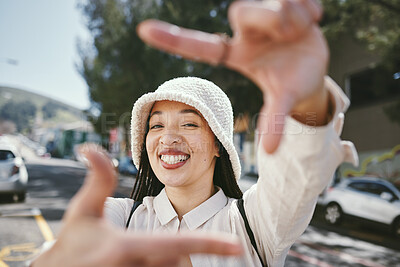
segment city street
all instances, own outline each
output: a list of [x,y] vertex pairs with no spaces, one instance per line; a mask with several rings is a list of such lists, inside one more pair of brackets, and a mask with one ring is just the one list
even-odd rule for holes
[[[0,188],[0,267],[92,267],[138,265],[169,265],[205,267],[224,267],[253,265],[259,262],[272,267],[400,267],[400,0],[316,0],[198,1],[76,0],[72,1],[28,0],[0,0]],[[242,246],[244,255],[224,256],[203,253],[231,254],[239,251]],[[222,238],[218,244],[207,238]],[[232,237],[240,244],[228,244]],[[192,251],[200,254],[180,256]]]
[[[10,199],[2,198],[0,204],[0,267],[11,266],[25,266],[27,261],[33,258],[39,251],[41,245],[44,241],[56,238],[61,226],[60,221],[70,199],[82,184],[86,171],[83,165],[75,161],[54,159],[32,159],[27,162],[28,173],[30,177],[27,198],[25,203],[12,203]],[[307,230],[293,246],[287,259],[285,266],[400,266],[400,249],[396,246],[399,242],[391,238],[389,233],[381,231],[374,235],[372,231],[368,228],[356,231],[349,226],[345,225],[348,229],[343,230],[328,228],[316,215],[311,226]],[[120,176],[119,186],[115,196],[124,197],[129,195],[133,184],[133,177]],[[245,189],[255,182],[252,177],[244,177],[241,181],[241,186]],[[371,234],[379,245],[364,241],[359,239],[369,240]]]

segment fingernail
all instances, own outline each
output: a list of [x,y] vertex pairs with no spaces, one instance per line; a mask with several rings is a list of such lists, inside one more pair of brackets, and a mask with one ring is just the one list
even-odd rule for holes
[[86,167],[90,168],[91,166],[90,162],[87,157],[85,152],[78,151],[77,155],[76,156],[78,161],[83,163]]
[[175,25],[172,25],[167,28],[169,28],[168,31],[171,35],[178,35],[180,33],[180,29],[179,27]]
[[263,3],[264,7],[265,7],[271,10],[276,12],[280,11],[280,10],[282,7],[282,3],[279,1],[263,1]]

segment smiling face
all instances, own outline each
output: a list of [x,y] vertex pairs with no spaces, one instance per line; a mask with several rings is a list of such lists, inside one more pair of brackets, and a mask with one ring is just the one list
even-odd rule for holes
[[195,108],[179,102],[169,101],[160,101],[155,103],[151,111],[149,123],[149,131],[146,138],[146,147],[150,164],[157,178],[165,185],[166,189],[171,188],[190,188],[194,190],[201,188],[208,188],[213,187],[213,176],[218,149],[215,141],[215,137],[213,133],[205,120]]

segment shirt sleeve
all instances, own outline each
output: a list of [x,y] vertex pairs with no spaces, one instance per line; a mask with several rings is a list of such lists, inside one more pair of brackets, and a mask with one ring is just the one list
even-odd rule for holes
[[260,145],[258,151],[258,162],[259,178],[257,184],[244,193],[244,204],[249,223],[254,233],[258,249],[269,266],[283,266],[285,258],[291,246],[304,231],[310,222],[318,196],[330,181],[338,165],[344,161],[351,162],[357,166],[358,158],[352,142],[341,141],[339,137],[343,125],[344,113],[349,105],[349,100],[335,82],[326,76],[325,85],[330,93],[331,101],[334,105],[335,111],[330,122],[326,126],[314,127],[303,124],[290,117],[286,118],[284,134],[279,147],[275,153],[268,155]]
[[116,198],[108,197],[106,200],[104,207],[104,217],[115,226],[119,228],[125,228],[126,224],[130,211],[131,208],[133,204],[133,200],[124,198]]

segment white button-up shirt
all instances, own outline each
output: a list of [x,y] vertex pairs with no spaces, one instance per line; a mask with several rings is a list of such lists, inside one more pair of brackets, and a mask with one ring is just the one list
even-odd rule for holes
[[[335,109],[332,120],[328,125],[320,127],[313,127],[302,124],[290,117],[286,117],[285,132],[278,150],[272,155],[268,154],[260,147],[258,151],[258,160],[259,178],[257,184],[251,187],[243,196],[245,211],[251,228],[254,234],[258,249],[264,262],[271,266],[283,266],[287,254],[291,246],[304,231],[311,220],[318,196],[327,185],[332,177],[337,166],[344,161],[348,161],[358,165],[358,159],[353,145],[349,142],[341,141],[339,137],[343,122],[343,113],[350,103],[341,90],[330,78],[326,78],[325,83],[331,94]],[[133,231],[161,232],[176,233],[184,231],[214,231],[231,233],[238,236],[245,248],[245,254],[240,257],[226,257],[210,255],[190,255],[192,266],[261,266],[260,261],[252,246],[246,231],[244,223],[236,205],[236,200],[225,196],[224,192],[220,188],[217,193],[182,217],[180,221],[164,189],[155,197],[145,197],[142,204],[137,208],[131,219],[128,230]],[[122,199],[108,198],[105,207],[105,216],[115,225],[119,227],[125,227],[133,204],[133,199]]]

